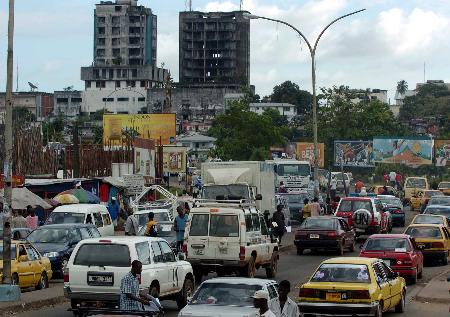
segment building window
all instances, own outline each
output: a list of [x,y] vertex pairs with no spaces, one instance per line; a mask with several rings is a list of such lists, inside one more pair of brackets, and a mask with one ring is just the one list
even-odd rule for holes
[[109,69],[109,79],[112,79],[114,76],[114,70],[113,69]]
[[129,55],[132,56],[137,56],[141,55],[141,49],[139,48],[130,48],[129,51]]
[[136,82],[134,81],[127,81],[127,87],[136,87]]
[[138,102],[145,102],[145,97],[139,97],[138,100]]
[[132,78],[136,78],[137,76],[137,69],[132,69]]
[[117,101],[120,102],[128,102],[129,100],[129,98],[127,97],[121,97],[117,98]]
[[121,88],[121,81],[116,81],[115,84],[116,89],[117,88]]
[[116,12],[120,12],[122,8],[121,6],[115,6],[115,10]]
[[91,88],[91,81],[85,81],[85,88]]
[[117,46],[120,45],[120,38],[112,38],[112,44],[113,46]]
[[103,98],[103,100],[102,98],[103,102],[113,102],[114,100],[114,98]]
[[98,32],[96,33],[101,34],[105,34],[105,27],[98,27]]
[[71,102],[81,103],[82,102],[82,98],[76,97],[72,97],[71,100]]
[[68,98],[57,98],[57,103],[68,103]]
[[106,56],[105,55],[105,49],[97,49],[97,56],[102,57]]
[[120,23],[120,16],[112,16],[112,23],[116,24]]
[[96,84],[96,88],[105,88],[105,81],[97,81]]
[[129,33],[132,34],[140,34],[141,32],[141,28],[139,27],[130,27],[129,29]]
[[97,41],[97,45],[101,45],[101,46],[105,45],[105,38],[98,38]]
[[120,27],[112,27],[112,35],[120,35]]
[[283,112],[290,112],[291,111],[291,107],[283,107]]
[[99,23],[105,23],[106,20],[105,17],[97,17],[98,24]]
[[146,81],[140,81],[140,87],[144,87],[142,88],[146,87]]
[[134,45],[139,45],[140,43],[140,38],[138,37],[130,37],[129,40],[129,44]]
[[114,48],[113,47],[112,52],[113,57],[120,57],[120,48]]

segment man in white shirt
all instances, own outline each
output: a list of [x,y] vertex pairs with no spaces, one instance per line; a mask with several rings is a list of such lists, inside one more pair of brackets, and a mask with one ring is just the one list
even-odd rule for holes
[[396,183],[396,172],[392,171],[389,174],[389,179],[392,187],[395,187]]
[[257,316],[262,317],[276,317],[276,315],[270,310],[268,306],[269,294],[267,291],[263,290],[257,290],[253,296],[252,296],[254,300],[254,307],[258,309],[259,309],[259,314],[257,314]]
[[268,306],[270,310],[274,313],[276,317],[298,317],[299,315],[298,305],[291,299],[288,296],[291,286],[289,281],[284,280],[279,283],[278,294],[279,292],[279,297],[273,299],[268,302]]

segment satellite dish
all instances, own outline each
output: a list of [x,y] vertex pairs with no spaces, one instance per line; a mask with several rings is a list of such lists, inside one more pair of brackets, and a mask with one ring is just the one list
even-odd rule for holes
[[28,82],[28,83],[30,87],[31,91],[35,91],[33,90],[38,89],[38,86],[30,82]]

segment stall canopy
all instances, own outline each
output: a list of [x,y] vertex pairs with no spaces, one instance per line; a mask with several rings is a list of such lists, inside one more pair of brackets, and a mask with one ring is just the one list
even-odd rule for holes
[[[25,188],[12,188],[12,210],[25,210],[29,204],[34,207],[40,206],[44,209],[49,209],[53,207],[49,204],[47,202],[24,187]],[[0,190],[0,202],[4,203],[3,202],[3,190]]]

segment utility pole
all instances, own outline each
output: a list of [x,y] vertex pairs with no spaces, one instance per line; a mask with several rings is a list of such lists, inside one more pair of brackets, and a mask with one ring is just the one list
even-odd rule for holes
[[5,134],[5,148],[6,152],[4,166],[4,180],[5,178],[4,197],[3,224],[3,284],[11,284],[11,214],[7,212],[12,209],[12,183],[13,137],[12,129],[13,125],[12,119],[13,105],[12,93],[13,87],[13,45],[14,23],[14,0],[9,0],[8,42],[7,61],[6,101]]

